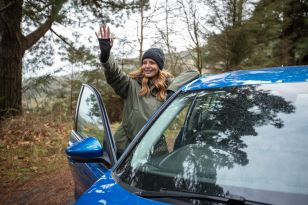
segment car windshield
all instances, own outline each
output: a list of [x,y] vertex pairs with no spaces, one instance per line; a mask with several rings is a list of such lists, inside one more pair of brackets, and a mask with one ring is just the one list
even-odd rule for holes
[[[123,183],[131,187],[147,191],[157,191],[166,190],[204,194],[215,196],[238,195],[247,199],[274,204],[307,204],[308,196],[308,104],[308,82],[303,83],[284,83],[234,87],[230,87],[213,90],[201,90],[179,95],[163,112],[146,133],[130,154],[115,171],[117,178]],[[200,200],[192,200],[193,203],[202,204]]]

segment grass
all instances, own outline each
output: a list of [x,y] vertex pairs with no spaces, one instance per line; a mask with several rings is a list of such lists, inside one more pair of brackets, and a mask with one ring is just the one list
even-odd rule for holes
[[67,145],[69,133],[71,129],[71,120],[65,120],[58,118],[55,116],[44,116],[44,117],[33,114],[24,114],[26,115],[7,119],[0,126],[0,172],[1,182],[4,185],[8,183],[22,183],[37,175],[49,173],[57,169],[63,168],[63,163],[67,164],[66,157],[64,151]]
[[[56,115],[43,116],[36,114],[25,114],[22,116],[14,117],[7,119],[0,124],[0,172],[1,184],[0,188],[13,183],[18,184],[25,182],[33,177],[43,174],[47,174],[59,169],[68,168],[67,158],[65,152],[65,148],[67,147],[69,134],[72,127],[72,118]],[[119,123],[115,123],[110,126],[113,132],[119,127]]]

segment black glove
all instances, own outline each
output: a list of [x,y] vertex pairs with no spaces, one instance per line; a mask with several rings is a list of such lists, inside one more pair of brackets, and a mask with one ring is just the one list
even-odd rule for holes
[[109,39],[100,39],[102,38],[98,39],[101,52],[100,57],[101,64],[102,63],[106,63],[108,60],[110,55],[111,45],[111,40]]

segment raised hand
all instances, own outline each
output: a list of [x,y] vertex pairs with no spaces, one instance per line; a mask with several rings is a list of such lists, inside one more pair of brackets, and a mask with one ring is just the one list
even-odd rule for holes
[[108,60],[110,55],[110,51],[113,45],[113,41],[111,37],[110,30],[110,28],[105,26],[100,27],[99,32],[95,32],[96,35],[98,39],[99,43],[100,51],[101,49],[100,59],[102,63],[106,63]]
[[108,40],[109,40],[110,46],[111,48],[113,45],[113,39],[111,37],[110,28],[108,25],[107,28],[104,24],[104,26],[101,26],[98,32],[95,32],[96,35],[99,40],[101,39]]

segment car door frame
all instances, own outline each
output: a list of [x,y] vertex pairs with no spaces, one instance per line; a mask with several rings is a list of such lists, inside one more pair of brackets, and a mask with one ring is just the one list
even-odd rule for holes
[[74,124],[73,129],[79,137],[77,130],[78,114],[78,112],[80,107],[80,103],[83,91],[84,91],[84,87],[88,87],[94,93],[99,104],[100,110],[102,114],[103,120],[103,122],[105,126],[106,133],[106,137],[104,140],[105,143],[105,139],[107,140],[106,147],[107,148],[106,152],[109,154],[111,165],[113,165],[115,164],[117,160],[116,155],[116,147],[111,130],[110,124],[106,108],[105,107],[105,103],[104,105],[103,99],[99,91],[94,87],[88,84],[82,84],[82,86],[79,95],[76,109],[74,119]]
[[72,170],[72,174],[75,182],[75,197],[77,198],[98,179],[107,171],[117,162],[116,155],[116,148],[114,140],[112,134],[109,120],[108,116],[102,97],[100,93],[96,88],[92,86],[84,83],[81,87],[79,95],[75,112],[73,127],[70,137],[69,142],[69,146],[76,142],[79,142],[86,138],[80,135],[77,130],[78,119],[78,115],[80,107],[82,96],[86,87],[94,94],[97,101],[102,118],[102,120],[105,130],[105,136],[103,140],[103,159],[101,163],[77,163],[68,158]]

